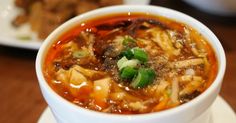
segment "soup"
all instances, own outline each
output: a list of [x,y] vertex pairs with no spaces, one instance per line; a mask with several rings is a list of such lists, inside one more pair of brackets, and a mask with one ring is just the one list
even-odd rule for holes
[[82,22],[59,37],[51,47],[46,55],[43,68],[44,76],[53,90],[70,102],[84,108],[106,113],[127,114],[138,114],[162,111],[186,103],[190,101],[205,91],[211,84],[214,80],[218,71],[216,58],[213,50],[204,37],[195,30],[187,25],[163,17],[140,13],[123,13],[119,14],[103,16]]

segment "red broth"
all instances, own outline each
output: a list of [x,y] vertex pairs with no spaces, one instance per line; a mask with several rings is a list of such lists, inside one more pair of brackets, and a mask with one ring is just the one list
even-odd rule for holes
[[163,17],[140,13],[120,13],[122,14],[109,15],[95,18],[81,23],[59,37],[52,46],[47,53],[43,68],[44,76],[54,91],[72,103],[85,108],[101,112],[121,114],[137,114],[155,112],[172,108],[190,101],[206,90],[215,79],[218,69],[215,54],[212,48],[203,36],[192,28],[187,25]]

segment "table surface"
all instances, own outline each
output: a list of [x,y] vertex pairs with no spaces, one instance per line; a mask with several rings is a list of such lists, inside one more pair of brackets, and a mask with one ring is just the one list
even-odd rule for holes
[[[36,122],[43,111],[47,105],[43,98],[39,88],[36,76],[35,69],[35,60],[37,51],[27,50],[0,46],[0,123],[32,123]],[[220,40],[226,52],[227,62],[227,67],[223,83],[222,89],[220,94],[232,107],[236,111],[236,71],[236,17],[221,17],[204,13],[180,1],[163,0],[157,1],[152,0],[151,4],[163,6],[175,9],[181,11],[190,15],[204,23],[207,26],[215,33]]]

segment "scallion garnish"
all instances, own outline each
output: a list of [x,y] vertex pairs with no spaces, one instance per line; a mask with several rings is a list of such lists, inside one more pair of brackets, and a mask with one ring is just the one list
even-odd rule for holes
[[128,66],[128,67],[123,68],[121,71],[120,76],[122,79],[131,80],[132,80],[133,77],[137,74],[137,70],[134,68]]
[[88,51],[82,50],[78,51],[74,51],[72,55],[73,55],[74,58],[81,58],[85,57],[89,55]]
[[125,67],[129,67],[128,66],[133,68],[138,66],[139,62],[140,64],[139,60],[135,59],[132,59],[124,62],[123,63],[119,68],[118,66],[119,70],[120,70]]
[[140,60],[140,61],[145,62],[148,60],[148,55],[147,54],[143,49],[139,48],[134,48],[132,49],[134,56],[134,58]]
[[121,56],[124,56],[128,59],[133,59],[131,58],[137,59],[142,62],[146,62],[148,60],[148,56],[146,52],[142,49],[137,47],[131,49],[129,48],[121,52]]
[[125,36],[124,40],[123,41],[123,45],[128,46],[130,44],[135,44],[136,42],[133,38],[129,36]]
[[118,59],[117,65],[119,69],[120,69],[123,63],[129,60],[124,56],[119,60]]
[[146,68],[148,67],[147,63],[148,59],[148,55],[143,49],[138,47],[130,48],[130,45],[132,45],[132,43],[136,43],[134,39],[128,36],[126,37],[125,37],[123,41],[123,45],[125,45],[125,50],[120,53],[120,56],[124,56],[119,60],[118,59],[117,65],[119,69],[121,79],[125,80],[129,80],[131,81],[130,86],[134,88],[141,88],[145,87],[150,84],[152,84],[154,80],[156,75],[154,70],[150,68]]
[[153,82],[153,81],[155,77],[155,73],[152,69],[146,68],[140,68],[138,71],[138,75],[135,77],[131,83],[131,86],[134,88],[141,88],[145,87]]
[[126,50],[121,52],[121,55],[126,57],[128,59],[132,59],[134,55],[130,48],[129,48]]

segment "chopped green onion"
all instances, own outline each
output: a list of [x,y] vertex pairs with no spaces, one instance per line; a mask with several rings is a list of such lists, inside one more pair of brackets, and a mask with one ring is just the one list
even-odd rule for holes
[[119,69],[120,69],[123,63],[129,60],[124,56],[119,60],[118,59],[117,65]]
[[121,55],[126,57],[127,59],[131,59],[134,55],[130,48],[126,50],[121,52]]
[[135,41],[132,37],[128,36],[126,36],[123,41],[123,45],[129,45],[131,42],[131,44],[135,43]]
[[149,76],[149,85],[150,83],[151,85],[154,80],[156,75],[154,70],[150,68],[146,68],[146,70]]
[[121,74],[120,75],[122,79],[131,79],[137,74],[137,70],[134,68],[127,66],[129,67],[126,67],[121,70]]
[[143,62],[146,62],[148,60],[148,56],[146,52],[142,49],[138,48],[134,48],[132,49],[134,56],[134,58],[139,60]]
[[123,68],[128,66],[133,68],[137,66],[138,66],[139,62],[140,64],[139,60],[135,59],[131,59],[133,60],[129,60],[124,62],[123,63],[120,67],[118,67],[120,71],[122,68]]
[[142,88],[152,83],[155,77],[155,73],[154,70],[147,68],[140,68],[138,72],[138,75],[135,77],[131,83],[131,86],[134,88]]
[[85,57],[89,55],[88,51],[82,50],[78,51],[74,51],[72,55],[73,55],[74,58],[81,58]]
[[138,74],[131,83],[131,86],[134,88],[140,88],[144,87],[149,84],[148,73],[143,69],[139,69]]

